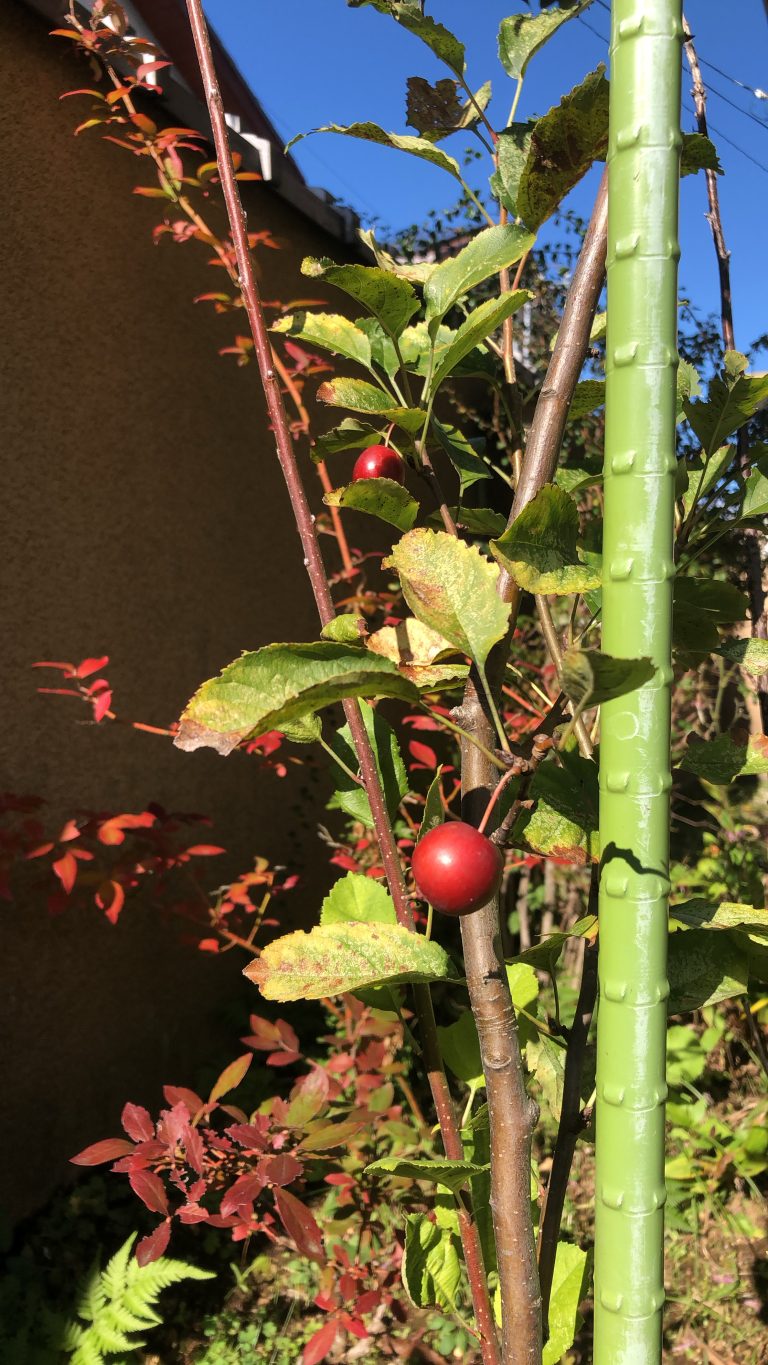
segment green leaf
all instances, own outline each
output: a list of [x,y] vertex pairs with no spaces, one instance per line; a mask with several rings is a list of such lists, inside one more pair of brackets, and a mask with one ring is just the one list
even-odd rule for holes
[[374,231],[360,228],[358,232],[359,238],[370,251],[376,260],[378,266],[385,272],[413,283],[423,285],[435,267],[431,262],[418,262],[398,261],[377,242]]
[[386,888],[366,875],[351,872],[336,882],[322,903],[320,920],[321,926],[353,922],[370,924],[374,923],[397,924],[394,905]]
[[[370,741],[390,817],[394,817],[400,802],[409,790],[409,781],[395,732],[377,709],[364,702],[361,706],[362,718]],[[329,809],[341,809],[352,818],[368,826],[373,827],[373,817],[364,787],[356,783],[341,769],[334,770],[335,792],[328,803]],[[354,772],[358,772],[358,760],[348,724],[334,734],[330,742],[331,747],[345,765]]]
[[322,723],[317,715],[311,713],[305,716],[299,717],[288,723],[283,723],[282,732],[289,741],[300,744],[307,744],[317,742],[322,736]]
[[480,456],[472,443],[454,426],[444,424],[433,418],[431,425],[433,433],[451,461],[460,480],[460,496],[463,497],[467,489],[477,482],[491,477],[491,472]]
[[428,1181],[442,1186],[454,1192],[463,1187],[472,1176],[483,1174],[487,1168],[464,1160],[449,1160],[445,1158],[429,1159],[386,1157],[368,1164],[365,1168],[366,1172],[419,1181]]
[[[312,459],[317,463],[331,455],[341,452],[366,448],[371,445],[382,443],[382,431],[376,428],[352,418],[345,418],[338,427],[316,437],[311,452]],[[387,424],[382,419],[381,428]]]
[[682,143],[680,169],[681,178],[698,172],[702,170],[710,170],[722,176],[723,170],[719,160],[717,150],[713,142],[706,135],[696,132],[682,134]]
[[423,14],[420,0],[347,0],[352,9],[370,5],[382,14],[389,15],[428,46],[439,60],[443,62],[459,75],[463,74],[465,62],[465,52],[463,44],[443,25]]
[[603,482],[603,462],[600,456],[582,455],[579,463],[558,467],[555,478],[556,484],[570,494]]
[[528,1042],[525,1053],[527,1066],[540,1088],[545,1103],[556,1123],[559,1123],[562,1107],[566,1050],[545,1034],[538,1034],[534,1039]]
[[768,515],[768,448],[762,446],[757,448],[767,451],[765,455],[757,459],[747,479],[744,499],[740,512],[740,520]]
[[555,931],[539,942],[517,955],[510,961],[528,964],[538,971],[553,972],[565,944],[571,937],[589,937],[596,924],[596,917],[587,915],[575,923],[567,932]]
[[[481,536],[487,539],[500,536],[506,528],[506,519],[503,515],[488,508],[454,506],[449,509],[457,526],[471,534]],[[427,524],[436,529],[440,529],[443,524],[440,512],[435,510],[427,519]]]
[[444,349],[451,344],[456,334],[456,329],[442,324],[431,334],[425,321],[421,320],[404,329],[399,340],[400,349],[404,364],[409,371],[425,378],[428,371],[431,350],[434,344],[436,361],[440,357]]
[[328,258],[306,257],[302,263],[302,273],[312,278],[321,278],[341,289],[367,310],[390,335],[398,336],[419,308],[419,301],[412,286],[407,280],[377,266],[373,267],[355,264],[337,265]]
[[717,653],[730,660],[739,664],[743,670],[751,676],[756,678],[768,672],[768,641],[758,638],[729,640],[720,646]]
[[353,612],[342,614],[333,618],[321,631],[321,638],[347,644],[359,644],[361,640],[360,626],[365,627],[364,618]]
[[426,320],[431,325],[430,330],[434,335],[434,323],[443,318],[456,303],[477,285],[518,261],[533,246],[534,236],[518,226],[490,227],[479,232],[457,255],[442,262],[434,268],[425,286]]
[[670,909],[671,926],[675,921],[687,928],[719,930],[743,929],[768,931],[768,909],[755,907],[747,904],[724,902],[717,904],[702,898],[695,898],[673,905]]
[[562,766],[548,759],[538,767],[531,784],[530,795],[537,802],[532,812],[523,812],[514,829],[515,840],[523,840],[534,851],[547,855],[563,858],[572,863],[581,864],[597,860],[599,856],[598,821],[598,770],[596,764],[571,751],[565,751],[560,756]]
[[735,448],[725,444],[706,461],[699,460],[683,462],[688,476],[687,486],[682,496],[683,511],[686,518],[689,516],[695,504],[711,490],[725,473],[735,457]]
[[572,648],[564,652],[562,662],[563,687],[567,695],[580,709],[601,704],[636,690],[652,679],[656,670],[650,659],[619,659],[596,650],[584,650]]
[[392,398],[381,389],[363,380],[341,377],[321,385],[317,391],[317,399],[332,406],[348,408],[352,410],[374,415],[384,421],[394,423],[410,433],[418,432],[423,425],[427,414],[423,410],[392,406]]
[[340,487],[324,495],[324,502],[329,505],[373,515],[405,532],[411,529],[418,514],[419,504],[404,486],[388,478],[358,479],[351,484]]
[[670,985],[669,1014],[688,1012],[745,993],[748,981],[748,965],[746,953],[729,933],[714,934],[706,930],[686,931],[670,935],[667,973]]
[[397,924],[336,923],[318,926],[309,933],[298,931],[272,941],[262,951],[261,955],[244,969],[244,974],[258,986],[265,998],[282,1002],[329,997],[384,983],[426,982],[451,976],[452,970],[448,956],[439,945]]
[[442,382],[466,355],[495,331],[532,296],[526,289],[503,293],[500,297],[487,300],[472,311],[458,329],[452,343],[440,354],[428,393],[432,396]]
[[587,1296],[589,1259],[588,1253],[573,1244],[560,1241],[557,1246],[551,1290],[548,1320],[549,1332],[542,1359],[542,1365],[558,1365],[575,1340],[576,1333],[582,1321],[578,1311],[579,1304]]
[[515,14],[501,21],[498,37],[498,47],[499,59],[510,77],[518,81],[524,77],[529,62],[560,26],[585,9],[592,0],[583,0],[567,9],[552,8],[535,15],[525,14]]
[[440,764],[426,794],[424,809],[418,835],[417,842],[433,828],[443,823],[445,818],[441,796],[441,782],[443,767]]
[[461,1268],[458,1239],[450,1230],[442,1229],[422,1214],[407,1215],[405,1246],[401,1269],[403,1284],[412,1303],[418,1308],[437,1307],[449,1312],[456,1311],[456,1298],[461,1281]]
[[461,182],[462,178],[458,162],[425,139],[408,135],[401,135],[387,132],[373,122],[358,122],[347,126],[343,126],[332,124],[313,129],[309,133],[296,135],[285,147],[286,154],[299,140],[314,133],[334,133],[352,137],[405,152],[427,161],[446,171]]
[[459,130],[469,130],[477,124],[491,97],[491,83],[487,81],[473,97],[462,102],[457,82],[449,78],[439,80],[433,85],[422,77],[409,77],[407,81],[407,124],[416,129],[418,134],[431,142],[437,142]]
[[676,423],[681,422],[685,416],[684,405],[685,401],[700,394],[701,388],[699,376],[693,365],[680,357],[678,366],[676,383],[677,399]]
[[605,404],[605,380],[585,380],[577,383],[569,410],[567,420],[578,420]]
[[746,618],[748,610],[748,601],[745,595],[732,584],[723,580],[692,577],[676,577],[674,589],[674,602],[676,611],[689,611],[699,617],[706,616],[719,625],[727,625]]
[[293,337],[355,362],[367,368],[371,366],[371,346],[368,337],[353,323],[341,315],[301,311],[281,318],[271,326],[270,331]]
[[496,590],[499,573],[498,567],[487,560],[476,547],[468,545],[447,533],[418,529],[403,537],[384,564],[397,570],[407,604],[417,617],[473,659],[482,667],[491,649],[506,633],[510,606],[502,602]]
[[477,1030],[471,1010],[465,1010],[454,1023],[444,1027],[438,1025],[438,1031],[441,1052],[445,1062],[455,1076],[472,1088],[478,1088],[485,1084]]
[[685,413],[705,453],[710,456],[720,447],[731,433],[745,424],[768,399],[768,375],[747,375],[741,372],[741,362],[746,363],[745,358],[736,352],[725,352],[724,373],[711,379],[706,400],[688,401],[684,403]]
[[605,160],[608,146],[608,105],[609,87],[601,64],[543,117],[526,125],[512,125],[499,139],[498,172],[493,181],[493,187],[504,205],[534,232],[553,213],[565,196],[587,172],[595,160]]
[[522,588],[529,592],[563,594],[585,591],[600,586],[600,574],[581,561],[577,552],[577,541],[579,530],[578,508],[572,498],[562,489],[553,484],[545,484],[500,538],[491,542],[490,549],[494,556]]
[[187,752],[207,745],[226,755],[245,739],[276,729],[346,697],[393,696],[415,701],[419,694],[390,661],[364,649],[328,641],[313,643],[271,645],[243,655],[198,689],[183,713],[174,744]]
[[750,736],[746,744],[737,743],[726,733],[712,740],[705,741],[691,737],[680,764],[681,768],[695,774],[705,781],[718,785],[727,785],[738,777],[768,774],[768,736]]

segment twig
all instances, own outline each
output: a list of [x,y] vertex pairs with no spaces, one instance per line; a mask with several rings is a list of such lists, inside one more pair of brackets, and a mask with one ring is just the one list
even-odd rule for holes
[[[544,1321],[547,1321],[557,1245],[568,1182],[578,1137],[584,1126],[580,1095],[580,1085],[588,1036],[597,995],[597,942],[585,944],[581,982],[574,1019],[570,1032],[565,1065],[561,1114],[548,1185],[545,1193],[541,1214],[538,1255]],[[590,912],[596,911],[598,876],[597,868],[592,869],[590,893]]]
[[[543,595],[537,595],[535,601],[543,636],[555,670],[559,685],[562,689],[562,652],[547,598]],[[583,757],[591,758],[593,753],[593,745],[582,716],[578,715],[573,719],[573,729],[578,741],[580,753]]]
[[[242,293],[281,468],[285,479],[321,624],[326,625],[335,613],[315,526],[299,473],[248,244],[247,229],[232,162],[223,103],[213,62],[201,0],[187,0],[187,7],[210,118],[223,193],[231,227]],[[358,703],[350,698],[343,703],[371,810],[385,873],[399,923],[413,931],[414,920],[405,885],[402,868],[373,753]],[[429,987],[423,984],[413,989],[426,1067],[447,1158],[462,1159],[463,1147],[443,1066]],[[484,1358],[491,1365],[500,1365],[499,1346],[489,1297],[478,1230],[467,1209],[461,1209],[459,1216],[464,1254],[478,1329],[483,1342]]]

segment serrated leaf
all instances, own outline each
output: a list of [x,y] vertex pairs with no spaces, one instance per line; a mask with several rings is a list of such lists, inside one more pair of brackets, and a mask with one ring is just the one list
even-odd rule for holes
[[437,1307],[449,1312],[456,1311],[456,1297],[461,1281],[461,1269],[458,1240],[453,1233],[434,1224],[423,1213],[406,1216],[406,1238],[401,1270],[404,1287],[412,1303],[418,1308]]
[[745,993],[748,985],[748,961],[746,953],[730,933],[714,934],[706,930],[691,930],[672,934],[669,939],[668,965],[667,972],[670,988],[668,1014],[688,1012]]
[[468,669],[466,664],[457,662],[438,663],[447,654],[456,653],[455,646],[441,635],[416,618],[407,618],[395,626],[383,627],[369,636],[367,646],[370,650],[392,660],[406,677],[421,689],[431,688],[445,682],[466,677]]
[[573,648],[564,651],[561,666],[564,692],[580,708],[598,705],[635,691],[653,678],[656,671],[651,659],[619,659],[596,650],[584,650]]
[[539,971],[552,972],[568,939],[572,937],[591,937],[596,928],[597,921],[595,916],[584,916],[566,932],[554,931],[544,939],[523,951],[510,961],[514,963],[524,963]]
[[464,45],[446,27],[424,14],[420,0],[347,0],[351,8],[373,7],[380,13],[390,16],[428,46],[436,56],[459,75],[463,75],[465,59]]
[[748,612],[748,600],[743,592],[725,580],[677,576],[674,587],[674,608],[676,613],[690,613],[699,619],[708,618],[713,624],[728,625],[745,619]]
[[341,377],[322,384],[317,391],[317,399],[332,406],[348,408],[352,410],[373,415],[388,423],[394,423],[412,434],[421,430],[427,415],[424,410],[392,406],[392,398],[381,389],[363,380]]
[[698,373],[692,364],[681,357],[678,365],[676,381],[677,406],[676,419],[677,423],[681,422],[685,415],[684,404],[686,400],[698,396],[701,392],[701,386]]
[[417,842],[432,829],[445,821],[441,792],[443,766],[440,764],[427,791],[422,818],[417,838]]
[[[747,479],[744,498],[740,511],[740,520],[768,515],[768,448],[760,446],[750,454],[758,456]],[[760,450],[765,451],[764,455],[760,455]]]
[[344,613],[335,617],[321,629],[321,638],[338,642],[351,644],[360,643],[362,638],[360,627],[365,627],[364,618],[353,612],[351,613]]
[[449,957],[439,945],[399,925],[346,923],[318,926],[309,933],[295,932],[273,941],[264,948],[259,958],[244,969],[244,974],[258,986],[265,998],[280,1001],[323,998],[385,983],[426,982],[451,976],[452,972]]
[[515,214],[534,232],[549,218],[565,196],[587,172],[595,160],[605,160],[608,144],[608,105],[609,87],[601,64],[542,118],[522,125],[512,125],[500,139],[498,170],[493,179],[493,187],[508,211]]
[[381,1175],[389,1175],[399,1178],[426,1181],[439,1185],[454,1192],[463,1187],[472,1176],[483,1174],[489,1168],[462,1160],[449,1160],[445,1158],[429,1159],[386,1157],[370,1163],[365,1167],[366,1172]]
[[760,735],[750,736],[745,744],[736,742],[726,733],[712,740],[690,740],[679,766],[685,770],[693,773],[705,781],[718,785],[727,785],[738,777],[768,774],[768,737]]
[[202,746],[214,747],[219,753],[228,754],[244,739],[277,729],[346,697],[392,696],[415,701],[419,694],[390,661],[369,653],[366,649],[327,641],[302,644],[274,644],[240,657],[224,669],[221,675],[204,683],[193,696],[182,716],[175,744],[188,752]]
[[[503,515],[488,508],[454,506],[449,509],[457,526],[471,534],[480,536],[486,539],[501,536],[506,526],[506,519]],[[435,510],[427,519],[427,524],[435,529],[440,529],[443,524],[441,514]]]
[[459,130],[468,130],[478,122],[481,112],[486,108],[491,96],[491,85],[488,81],[477,91],[472,100],[461,101],[458,83],[450,78],[439,79],[434,85],[422,77],[409,77],[407,81],[407,122],[421,136],[432,142],[439,141]]
[[563,488],[567,493],[572,494],[584,488],[603,483],[603,462],[601,457],[584,455],[579,463],[560,466],[556,472],[555,481],[557,486]]
[[518,81],[524,76],[529,62],[560,26],[585,9],[592,0],[583,0],[567,9],[551,8],[534,15],[528,14],[515,14],[501,21],[498,37],[498,49],[499,59],[510,77]]
[[467,489],[477,482],[491,477],[491,472],[480,456],[472,443],[455,426],[444,424],[432,418],[432,430],[439,443],[448,456],[459,478],[460,486],[460,495],[462,499]]
[[288,723],[283,722],[282,732],[286,739],[294,743],[305,744],[317,742],[321,738],[322,732],[322,725],[318,715],[310,714],[296,719]]
[[455,256],[444,261],[434,268],[425,286],[426,320],[432,325],[444,317],[455,304],[475,286],[518,261],[533,244],[534,235],[517,226],[496,226],[482,230]]
[[351,872],[337,881],[322,903],[320,923],[326,925],[351,922],[397,924],[396,916],[393,902],[386,888],[365,875]]
[[577,383],[569,410],[567,420],[578,420],[605,404],[605,380],[585,380]]
[[746,904],[727,902],[714,903],[703,898],[694,898],[670,906],[670,923],[676,922],[688,928],[719,930],[743,929],[768,931],[768,909],[756,907]]
[[559,1123],[562,1107],[565,1061],[565,1049],[559,1046],[547,1035],[539,1034],[528,1043],[525,1051],[527,1068],[535,1078],[541,1090],[542,1096],[554,1120]]
[[387,273],[411,282],[423,285],[435,267],[433,263],[425,262],[418,262],[398,261],[378,243],[373,230],[359,228],[357,234],[363,243],[371,252],[376,260],[378,266]]
[[412,286],[407,280],[377,266],[366,266],[357,264],[337,265],[328,258],[318,258],[306,257],[302,263],[302,273],[312,278],[321,278],[341,289],[360,304],[392,335],[398,336],[419,308],[419,301]]
[[747,375],[739,371],[731,357],[746,362],[739,353],[727,351],[724,362],[724,373],[715,377],[710,381],[707,398],[694,401],[688,400],[684,403],[685,414],[705,453],[710,456],[722,445],[730,434],[745,424],[768,399],[768,375]]
[[599,854],[598,823],[598,773],[596,764],[570,751],[560,754],[561,766],[550,759],[541,764],[534,775],[529,795],[536,800],[533,812],[523,812],[514,829],[514,839],[522,841],[535,851],[550,856],[559,857],[577,865],[598,860]]
[[356,319],[355,326],[367,336],[370,346],[372,364],[380,368],[392,379],[400,367],[400,363],[393,339],[375,317],[364,317]]
[[374,516],[396,527],[402,532],[410,530],[415,522],[420,505],[404,486],[388,478],[358,479],[351,484],[340,487],[324,495],[324,502],[328,505],[361,512]]
[[497,298],[487,300],[472,311],[458,329],[451,343],[441,353],[437,362],[429,389],[429,396],[433,395],[439,386],[464,357],[502,325],[505,319],[513,315],[531,296],[526,289],[506,292]]
[[299,141],[305,137],[317,133],[333,133],[352,137],[408,153],[433,164],[446,171],[461,182],[461,174],[458,162],[425,139],[409,135],[403,135],[387,132],[379,126],[371,122],[358,122],[347,126],[343,126],[332,124],[313,129],[309,133],[296,135],[285,147],[286,154]]
[[[382,442],[382,431],[354,418],[345,418],[340,425],[326,433],[317,436],[310,452],[313,460],[317,463],[336,453],[345,451],[363,449]],[[382,430],[387,424],[383,419],[381,425]]]
[[[395,732],[378,710],[363,702],[361,706],[361,714],[373,752],[389,815],[394,818],[400,802],[409,790],[409,781]],[[328,804],[331,809],[341,809],[352,818],[372,828],[373,819],[367,795],[363,786],[356,783],[339,767],[334,773],[336,789]],[[351,772],[358,772],[358,761],[349,726],[345,725],[331,739],[330,746]]]
[[682,462],[687,474],[687,484],[681,499],[683,506],[684,516],[688,517],[696,503],[711,490],[725,473],[732,462],[736,453],[734,446],[724,445],[707,460],[701,460]]
[[499,570],[475,548],[446,533],[419,529],[408,533],[394,548],[391,557],[383,563],[397,571],[407,603],[417,617],[483,666],[490,650],[506,633],[510,607],[502,602],[496,591]]
[[371,348],[369,339],[356,325],[341,315],[301,311],[278,319],[269,329],[273,332],[290,336],[358,363],[368,369],[371,364]]
[[574,501],[564,490],[553,484],[545,484],[501,536],[490,543],[491,552],[522,588],[528,592],[546,594],[564,594],[586,591],[600,586],[601,578],[595,569],[580,560],[577,550],[579,527],[578,510]]
[[548,1319],[549,1333],[542,1359],[542,1365],[558,1365],[572,1345],[582,1320],[578,1312],[579,1304],[587,1296],[588,1284],[589,1254],[574,1244],[560,1241],[557,1246],[551,1287]]
[[759,638],[727,640],[716,652],[729,660],[739,664],[742,669],[751,676],[756,678],[768,672],[768,641]]
[[702,170],[710,170],[720,175],[724,173],[720,163],[717,150],[713,142],[706,135],[696,132],[682,134],[682,142],[680,168],[680,174],[681,178],[694,174]]

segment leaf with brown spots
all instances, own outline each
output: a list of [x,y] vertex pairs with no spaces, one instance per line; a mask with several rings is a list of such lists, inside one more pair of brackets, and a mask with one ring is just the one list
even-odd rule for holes
[[295,932],[275,940],[264,949],[261,956],[244,969],[244,974],[258,986],[265,998],[280,1001],[315,999],[342,994],[386,982],[392,984],[432,981],[452,975],[449,957],[439,945],[397,924],[347,922],[322,925],[307,933]]

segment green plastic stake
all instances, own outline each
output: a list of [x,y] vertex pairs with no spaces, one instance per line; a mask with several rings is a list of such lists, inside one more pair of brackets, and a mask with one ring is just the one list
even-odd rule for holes
[[603,623],[603,651],[618,657],[651,657],[657,672],[645,686],[602,707],[600,770],[601,870],[596,1154],[595,1365],[653,1365],[661,1360],[663,1289],[665,1038],[668,987],[666,977],[669,835],[671,639],[677,342],[677,292],[682,0],[612,0],[607,279],[608,286]]

